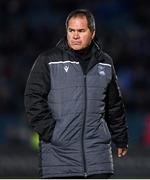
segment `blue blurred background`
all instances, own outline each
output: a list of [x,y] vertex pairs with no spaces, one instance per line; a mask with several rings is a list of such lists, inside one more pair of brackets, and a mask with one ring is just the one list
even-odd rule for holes
[[77,8],[88,8],[94,15],[96,20],[97,32],[102,45],[103,50],[112,56],[118,76],[119,81],[124,98],[127,111],[129,131],[129,153],[125,158],[119,159],[114,155],[116,173],[113,178],[150,178],[150,111],[150,79],[149,75],[150,67],[150,1],[144,0],[81,0],[0,0],[0,178],[38,178],[38,149],[37,145],[38,141],[37,136],[30,128],[27,121],[24,108],[23,96],[27,78],[30,70],[38,54],[53,47],[65,33],[65,27],[64,22],[69,12]]

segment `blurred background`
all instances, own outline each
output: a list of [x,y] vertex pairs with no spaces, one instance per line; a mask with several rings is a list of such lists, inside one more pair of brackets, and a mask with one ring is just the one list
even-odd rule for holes
[[28,75],[33,64],[36,58],[40,53],[53,47],[65,33],[65,29],[64,22],[69,12],[77,8],[88,8],[94,15],[96,20],[97,34],[101,42],[103,50],[112,56],[118,76],[119,81],[124,98],[127,111],[129,131],[129,154],[125,157],[119,160],[114,154],[115,174],[114,178],[150,178],[150,87],[150,79],[149,75],[150,67],[150,1],[144,0],[68,0],[0,0],[0,178],[38,178],[38,137],[29,126],[26,117],[24,107],[24,91]]

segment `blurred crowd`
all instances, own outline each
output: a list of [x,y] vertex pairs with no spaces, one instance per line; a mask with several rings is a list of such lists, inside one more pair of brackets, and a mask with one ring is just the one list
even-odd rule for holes
[[[26,81],[30,70],[38,54],[45,50],[52,48],[65,33],[65,27],[64,22],[69,12],[77,8],[88,8],[94,15],[96,20],[97,34],[101,42],[103,50],[112,56],[118,76],[119,81],[123,94],[128,115],[129,129],[131,136],[131,142],[150,144],[150,140],[144,142],[143,138],[150,136],[150,134],[147,135],[144,130],[150,122],[150,108],[150,80],[149,76],[150,62],[150,2],[146,0],[92,0],[35,0],[0,0],[0,118],[1,122],[0,133],[4,135],[0,137],[0,142],[3,142],[3,138],[12,139],[13,135],[17,138],[18,134],[24,139],[28,137],[23,129],[26,128],[26,121],[23,98]],[[150,132],[150,124],[149,128],[146,132]]]

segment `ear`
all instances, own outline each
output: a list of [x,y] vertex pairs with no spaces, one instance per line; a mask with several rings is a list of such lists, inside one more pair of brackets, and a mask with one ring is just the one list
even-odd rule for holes
[[94,39],[96,31],[94,30],[92,34],[92,41]]

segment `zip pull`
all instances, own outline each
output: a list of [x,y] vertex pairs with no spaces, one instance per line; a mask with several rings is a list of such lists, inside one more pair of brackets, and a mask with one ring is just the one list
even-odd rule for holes
[[84,173],[84,177],[86,178],[87,177],[87,173],[85,171]]

